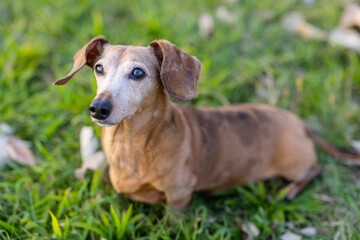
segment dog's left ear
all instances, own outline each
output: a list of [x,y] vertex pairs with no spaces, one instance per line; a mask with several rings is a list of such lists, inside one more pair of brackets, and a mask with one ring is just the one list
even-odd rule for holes
[[110,43],[102,36],[97,36],[92,39],[77,52],[74,56],[74,62],[72,70],[64,77],[57,80],[52,84],[57,85],[63,85],[67,83],[73,76],[74,74],[80,70],[83,66],[87,65],[91,67],[93,67],[94,64],[96,59],[102,54],[104,47],[104,45]]
[[200,73],[201,67],[201,63],[196,57],[192,56],[178,47],[165,40],[157,40],[150,43],[150,46],[154,48],[154,52],[159,62],[160,66],[160,77],[165,88],[167,92],[170,96],[176,100],[181,101],[188,101],[192,99],[196,94]]

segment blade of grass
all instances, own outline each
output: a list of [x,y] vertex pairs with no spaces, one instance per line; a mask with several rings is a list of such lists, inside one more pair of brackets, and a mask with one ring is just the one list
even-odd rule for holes
[[121,230],[121,225],[120,220],[117,213],[116,212],[112,205],[111,204],[110,209],[111,215],[116,228],[116,238],[118,239],[122,239],[120,238]]
[[121,229],[119,238],[121,239],[124,235],[127,227],[129,223],[130,218],[132,213],[132,205],[130,205],[130,206],[127,210],[125,214],[122,216],[121,223]]
[[100,236],[105,236],[106,234],[100,229],[92,225],[86,223],[80,222],[73,222],[72,221],[71,226],[76,227],[82,228],[87,230],[91,232],[97,233]]
[[62,233],[57,219],[49,209],[48,212],[49,212],[52,219],[52,227],[54,232],[57,236],[61,238],[62,237]]

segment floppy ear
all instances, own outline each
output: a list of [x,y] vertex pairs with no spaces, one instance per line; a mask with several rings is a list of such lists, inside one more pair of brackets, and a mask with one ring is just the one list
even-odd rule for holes
[[81,69],[85,64],[91,67],[92,67],[95,62],[96,58],[102,54],[104,44],[108,44],[109,42],[102,36],[97,36],[92,39],[84,46],[74,55],[74,62],[72,70],[64,77],[57,80],[52,84],[57,85],[63,85],[67,83],[73,76],[73,75]]
[[154,52],[159,62],[160,66],[160,77],[165,88],[167,92],[170,96],[176,100],[181,101],[189,101],[195,96],[197,89],[200,73],[201,67],[201,63],[196,57],[192,56],[173,44],[165,40],[156,40],[152,42],[151,41],[150,46],[154,48]]

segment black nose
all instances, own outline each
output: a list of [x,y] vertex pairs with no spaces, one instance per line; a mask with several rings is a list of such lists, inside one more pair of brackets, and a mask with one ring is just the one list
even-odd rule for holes
[[106,100],[105,100],[96,99],[92,101],[89,108],[90,113],[92,117],[97,119],[102,120],[106,119],[110,115],[112,108],[112,106],[110,102]]

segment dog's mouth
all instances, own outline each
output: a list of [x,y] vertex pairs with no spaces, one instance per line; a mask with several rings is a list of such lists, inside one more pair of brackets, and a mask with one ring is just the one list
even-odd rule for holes
[[124,120],[128,120],[132,118],[134,114],[130,114],[132,115],[126,117],[119,122],[117,123],[110,122],[107,120],[102,120],[96,119],[92,117],[91,118],[93,122],[102,127],[111,127],[116,125],[124,121]]
[[95,123],[102,127],[111,127],[117,125],[115,124],[107,124],[95,121]]
[[113,124],[105,121],[92,118],[92,121],[98,125],[102,127],[111,127],[117,124]]

